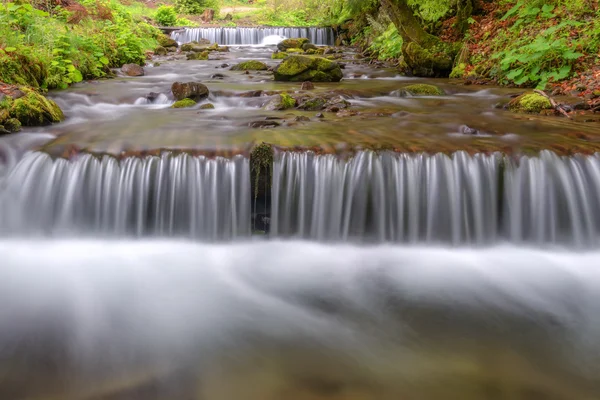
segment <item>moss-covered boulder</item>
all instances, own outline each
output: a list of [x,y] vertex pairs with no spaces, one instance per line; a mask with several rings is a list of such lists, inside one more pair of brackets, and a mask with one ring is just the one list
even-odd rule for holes
[[162,34],[157,37],[157,40],[161,46],[165,48],[174,47],[178,47],[178,43],[173,38],[172,40],[169,36]]
[[249,71],[247,70],[260,71],[267,70],[268,66],[264,63],[260,61],[254,60],[248,60],[250,61],[245,61],[231,67],[231,70],[240,71]]
[[172,84],[171,90],[176,100],[191,99],[197,101],[201,100],[209,96],[209,89],[204,85],[200,83],[196,82],[176,82]]
[[187,98],[180,100],[175,102],[171,107],[174,108],[186,108],[195,106],[197,104],[194,100]]
[[63,112],[55,102],[49,99],[32,89],[21,87],[20,91],[25,95],[16,99],[6,95],[0,102],[0,125],[3,125],[6,130],[15,131],[20,129],[20,125],[27,126],[41,126],[62,121],[65,118]]
[[293,108],[296,104],[296,100],[292,97],[286,93],[281,93],[267,103],[264,109],[268,111],[283,110]]
[[413,75],[424,77],[448,77],[453,69],[454,59],[459,49],[458,45],[443,42],[438,39],[433,40],[432,36],[432,43],[428,43],[425,47],[415,42],[405,42],[402,47],[404,60],[409,67]]
[[291,54],[303,54],[305,51],[303,49],[299,48],[291,48],[286,50],[286,53]]
[[192,52],[186,54],[186,59],[189,60],[208,60],[209,58],[209,52],[207,51],[203,51],[205,52],[198,52],[200,53]]
[[277,44],[277,47],[280,51],[284,52],[288,49],[295,48],[299,48],[301,49],[304,44],[310,42],[309,39],[305,38],[293,38],[291,39],[286,39],[282,41]]
[[528,92],[511,100],[508,105],[509,110],[514,112],[533,113],[539,113],[544,110],[553,108],[548,98],[544,96],[534,92]]
[[284,59],[288,57],[288,54],[284,52],[273,52],[271,56],[272,59]]
[[317,82],[338,82],[344,77],[340,67],[337,63],[331,61],[323,58],[295,55],[291,55],[283,60],[275,70],[275,81],[281,81],[302,82],[306,81]]
[[166,55],[167,53],[167,49],[161,46],[157,46],[154,50],[154,54],[157,55]]
[[214,104],[210,103],[205,103],[200,106],[200,109],[205,110],[211,109],[215,109],[215,108]]
[[412,84],[414,85],[409,85],[394,93],[400,97],[413,96],[437,96],[444,95],[444,91],[438,87],[433,85],[425,84]]
[[317,50],[318,48],[314,44],[310,43],[307,42],[302,45],[301,49],[305,51],[312,50]]

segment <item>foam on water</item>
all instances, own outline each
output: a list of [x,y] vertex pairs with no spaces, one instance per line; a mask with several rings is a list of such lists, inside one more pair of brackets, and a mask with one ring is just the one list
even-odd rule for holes
[[172,241],[56,241],[4,240],[0,242],[0,303],[10,307],[0,307],[0,397],[9,399],[82,398],[150,385],[153,395],[116,397],[169,399],[178,390],[191,390],[183,397],[222,400],[242,397],[252,400],[287,398],[306,399],[322,395],[325,386],[330,396],[358,396],[365,399],[423,398],[492,399],[524,398],[536,392],[536,399],[597,399],[600,392],[600,276],[598,252],[578,253],[536,250],[504,246],[482,250],[411,247],[326,246],[302,242],[275,242],[220,245],[204,245]]

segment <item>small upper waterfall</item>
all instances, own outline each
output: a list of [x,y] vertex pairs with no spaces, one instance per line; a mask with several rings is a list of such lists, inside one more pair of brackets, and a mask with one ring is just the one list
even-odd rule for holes
[[470,155],[459,151],[452,156],[362,152],[346,162],[332,155],[285,152],[276,155],[273,173],[271,231],[272,236],[295,236],[323,240],[371,239],[377,241],[471,243],[482,244],[505,240],[513,242],[564,243],[579,245],[596,245],[600,236],[600,156],[559,157],[553,153],[545,151],[538,157],[522,157],[516,160],[498,155]]
[[233,159],[194,157],[184,154],[142,158],[128,158],[120,161],[108,156],[98,158],[91,155],[81,155],[73,161],[52,158],[45,153],[28,153],[1,181],[3,187],[0,193],[0,234],[52,234],[69,235],[86,234],[144,236],[180,236],[213,239],[233,238],[250,235],[250,176],[248,159],[238,156]]
[[333,45],[335,41],[334,31],[330,28],[300,27],[296,28],[284,27],[237,28],[215,27],[210,28],[187,28],[181,31],[176,31],[171,34],[172,38],[181,43],[187,43],[201,39],[207,39],[211,42],[223,45],[253,45],[262,44],[264,38],[274,35],[282,36],[286,38],[297,38],[304,37],[309,39],[314,45]]

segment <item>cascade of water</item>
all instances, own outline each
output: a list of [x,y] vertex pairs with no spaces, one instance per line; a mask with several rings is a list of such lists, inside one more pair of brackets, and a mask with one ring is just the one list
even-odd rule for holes
[[309,39],[311,43],[318,45],[333,45],[335,42],[335,37],[333,29],[329,28],[293,28],[287,27],[235,28],[214,27],[210,28],[187,28],[181,31],[176,31],[171,34],[172,38],[180,43],[187,43],[201,39],[208,39],[212,43],[216,43],[224,45],[253,45],[262,44],[264,38],[275,35],[287,38],[299,38],[304,37]]
[[91,155],[82,155],[73,161],[61,159],[54,160],[46,154],[34,152],[26,155],[3,179],[3,187],[0,193],[0,234],[57,234],[62,235],[83,234],[152,236],[181,236],[208,239],[224,239],[250,235],[250,181],[248,160],[240,156],[233,159],[194,157],[185,155],[139,158],[127,158],[120,162],[110,157],[97,158]]
[[360,152],[348,161],[329,155],[281,152],[275,158],[272,197],[271,234],[275,236],[294,236],[323,240],[345,240],[357,238],[379,241],[468,243],[481,244],[504,240],[515,242],[564,243],[579,245],[596,245],[600,236],[600,159],[599,155],[561,158],[550,152],[543,152],[538,158],[523,157],[516,161],[497,155],[475,155],[459,152],[450,157],[440,154],[431,156],[389,153]]

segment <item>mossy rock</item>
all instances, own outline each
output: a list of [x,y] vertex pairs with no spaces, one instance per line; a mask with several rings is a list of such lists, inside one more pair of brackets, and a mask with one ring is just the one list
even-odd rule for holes
[[10,53],[0,52],[0,82],[18,85],[24,85],[36,88],[42,87],[48,77],[48,71],[45,63],[34,56],[26,55],[18,53]]
[[178,47],[178,43],[173,38],[172,40],[169,36],[162,34],[157,37],[157,40],[160,45],[161,46],[165,48],[172,47]]
[[509,110],[514,112],[533,113],[538,114],[544,110],[553,108],[548,98],[544,96],[537,93],[532,92],[528,92],[511,100],[508,105]]
[[464,77],[466,74],[466,64],[464,63],[460,63],[454,67],[449,77],[455,79]]
[[293,97],[286,93],[281,93],[275,98],[268,102],[266,106],[265,105],[265,110],[269,111],[282,110],[289,109],[295,107],[296,101]]
[[201,83],[197,82],[176,82],[172,84],[171,90],[175,99],[177,100],[190,99],[197,101],[201,100],[209,96],[209,90],[206,86]]
[[281,51],[285,51],[284,52],[288,49],[295,48],[299,48],[301,49],[304,44],[310,42],[308,38],[293,38],[289,39],[286,39],[277,44],[277,48]]
[[338,82],[344,77],[340,67],[337,63],[331,61],[323,58],[294,55],[291,55],[283,60],[275,70],[275,81],[306,82],[304,81],[319,82]]
[[301,49],[305,51],[312,50],[317,50],[317,46],[313,45],[315,44],[308,43],[304,43],[301,48]]
[[291,48],[286,50],[286,53],[291,54],[303,54],[305,51],[300,48]]
[[240,71],[246,71],[250,70],[257,71],[267,70],[268,66],[264,63],[260,61],[254,60],[248,60],[250,61],[245,61],[231,67],[231,70]]
[[194,100],[186,98],[187,99],[180,100],[175,102],[171,107],[174,108],[186,108],[195,106],[197,104]]
[[21,122],[15,118],[9,118],[3,122],[3,125],[6,130],[12,133],[15,133],[20,131],[22,126]]
[[166,55],[168,53],[166,48],[165,48],[161,46],[157,46],[154,50],[154,53],[157,55]]
[[203,52],[198,53],[194,52],[188,53],[186,56],[187,60],[208,60],[209,58],[209,54],[208,50]]
[[65,118],[63,112],[55,102],[49,99],[32,89],[21,87],[20,89],[25,95],[17,99],[6,96],[0,103],[0,122],[8,131],[7,125],[15,129],[20,129],[19,124],[25,126],[41,126],[62,121]]
[[284,52],[273,52],[271,56],[272,59],[284,59],[288,57],[288,54]]
[[215,109],[215,106],[211,103],[205,103],[200,106],[200,109],[206,110],[209,109]]
[[432,39],[431,47],[426,48],[421,46],[415,42],[405,42],[402,47],[404,60],[415,76],[428,77],[448,77],[453,69],[454,59],[459,49],[458,45],[443,42],[438,39]]
[[305,99],[298,107],[298,108],[306,111],[319,111],[324,109],[326,104],[327,104],[327,99],[320,97],[313,97]]
[[414,85],[409,85],[403,88],[402,87],[402,91],[409,95],[414,96],[437,96],[444,95],[444,91],[438,87],[433,85],[425,84],[412,84]]

